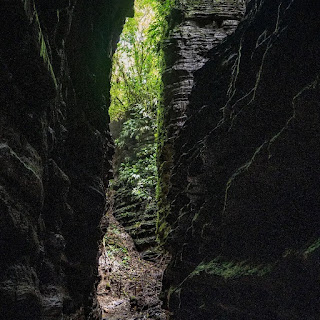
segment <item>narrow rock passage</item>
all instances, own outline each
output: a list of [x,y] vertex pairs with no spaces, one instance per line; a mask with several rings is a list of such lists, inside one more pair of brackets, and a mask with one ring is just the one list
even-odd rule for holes
[[109,213],[107,217],[109,226],[101,247],[101,254],[99,260],[99,273],[101,280],[97,289],[97,296],[99,305],[102,312],[102,319],[107,320],[141,319],[146,319],[164,320],[168,318],[165,311],[161,309],[161,302],[159,298],[159,294],[161,290],[162,276],[168,260],[168,256],[159,254],[154,262],[143,260],[136,248],[130,235],[126,233],[124,229],[114,217]]

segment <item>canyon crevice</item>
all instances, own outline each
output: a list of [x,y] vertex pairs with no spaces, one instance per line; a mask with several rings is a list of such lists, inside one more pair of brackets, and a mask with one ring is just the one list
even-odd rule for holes
[[[182,320],[319,320],[320,187],[319,174],[320,145],[319,102],[320,4],[318,0],[192,0],[177,0],[168,18],[169,28],[164,47],[166,66],[163,76],[164,87],[163,104],[159,110],[158,207],[157,235],[161,246],[173,256],[164,276],[162,296],[171,319]],[[98,225],[106,209],[106,190],[112,175],[113,142],[110,135],[108,114],[111,60],[126,17],[132,15],[133,0],[107,1],[62,0],[56,1],[14,0],[0,4],[0,11],[4,22],[0,33],[0,319],[9,320],[101,319],[94,297],[94,286],[97,280],[97,264],[98,246],[103,235]],[[155,206],[151,207],[150,212],[153,233]]]
[[[173,257],[165,276],[168,308],[174,313],[173,319],[258,319],[317,319],[319,312],[318,294],[319,290],[319,189],[319,62],[316,54],[319,50],[319,3],[315,1],[257,1],[248,2],[245,16],[234,33],[222,43],[209,50],[205,65],[194,73],[194,84],[187,103],[184,125],[174,134],[168,132],[164,146],[163,158],[171,165],[161,179],[166,191],[163,214],[163,241]],[[172,118],[169,114],[166,119],[169,124]]]

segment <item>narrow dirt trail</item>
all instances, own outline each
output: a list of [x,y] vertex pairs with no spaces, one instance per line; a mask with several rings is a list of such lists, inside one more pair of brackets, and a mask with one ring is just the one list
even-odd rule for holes
[[161,309],[161,302],[159,298],[161,287],[163,273],[167,263],[168,257],[159,255],[155,262],[147,261],[143,260],[140,256],[134,245],[132,238],[127,234],[122,226],[116,221],[114,217],[110,214],[108,218],[109,225],[108,230],[104,238],[99,261],[99,273],[101,280],[97,289],[97,297],[102,313],[102,320],[138,320],[143,319],[164,320],[168,319],[167,315],[165,310]]

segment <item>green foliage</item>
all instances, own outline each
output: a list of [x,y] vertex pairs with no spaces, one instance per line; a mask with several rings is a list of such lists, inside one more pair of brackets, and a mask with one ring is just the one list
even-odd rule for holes
[[113,69],[111,83],[111,105],[109,111],[111,121],[117,120],[123,118],[126,111],[131,110],[138,104],[142,104],[147,109],[151,112],[155,113],[162,93],[162,86],[161,75],[163,68],[163,56],[161,48],[161,44],[167,29],[167,23],[166,18],[175,0],[135,0],[135,17],[127,19],[115,54],[113,60]]
[[245,276],[257,276],[257,277],[265,275],[271,272],[275,264],[258,264],[260,265],[250,263],[248,260],[238,262],[232,261],[227,261],[219,257],[209,262],[203,262],[199,264],[190,276],[193,277],[198,275],[204,272],[205,273],[211,275],[215,275],[220,276],[226,279],[231,278],[235,278]]
[[157,125],[157,115],[162,93],[162,84],[161,75],[163,68],[163,58],[161,45],[167,26],[166,17],[174,0],[135,0],[135,14],[134,18],[128,18],[123,30],[113,62],[113,70],[111,82],[111,104],[109,112],[111,121],[122,121],[121,131],[115,142],[120,154],[125,155],[116,171],[116,177],[114,185],[116,189],[131,190],[131,195],[135,200],[151,202],[155,197],[155,187],[157,180],[156,148]]
[[145,110],[149,112],[156,112],[157,105],[160,98],[161,86],[161,78],[160,74],[161,68],[161,58],[159,54],[160,29],[155,22],[159,15],[158,9],[160,4],[155,0],[136,0],[135,5],[135,16],[132,18],[128,18],[123,30],[113,61],[113,69],[111,85],[111,104],[109,112],[111,121],[120,119],[124,117],[126,111],[134,109],[138,105],[143,105]]
[[304,255],[307,256],[313,253],[320,248],[320,238],[319,238],[314,242],[304,251]]
[[[160,102],[158,106],[157,115],[157,130],[156,134],[157,140],[157,157],[158,179],[156,187],[156,197],[158,211],[157,226],[157,232],[158,240],[163,244],[164,244],[170,231],[170,226],[167,222],[167,217],[170,212],[170,206],[167,199],[167,194],[169,189],[173,151],[172,147],[169,143],[165,144],[167,137],[167,123],[165,123],[166,115],[166,110],[164,104]],[[168,18],[177,1],[175,0],[164,0],[161,8],[162,18],[159,22],[159,28],[161,31],[161,43],[168,35],[169,29]],[[164,58],[162,53],[162,73],[165,69]]]
[[154,187],[156,183],[157,170],[156,165],[156,144],[154,139],[154,135],[156,128],[156,122],[152,113],[147,113],[141,104],[131,112],[128,120],[124,122],[120,135],[116,142],[117,147],[123,152],[127,145],[131,145],[133,150],[130,152],[129,156],[124,158],[118,171],[117,179],[127,190],[131,190],[131,195],[139,201],[146,200],[151,201],[154,197]]
[[122,259],[121,260],[122,264],[126,265],[130,262],[130,258],[128,250],[124,243],[118,239],[121,239],[121,231],[117,226],[117,225],[112,224],[110,225],[108,233],[104,235],[102,243],[105,250],[106,255],[112,260],[116,260],[117,257]]

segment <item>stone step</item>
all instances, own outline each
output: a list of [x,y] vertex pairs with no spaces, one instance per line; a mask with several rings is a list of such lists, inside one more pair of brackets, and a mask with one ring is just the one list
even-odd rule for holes
[[141,239],[150,236],[156,237],[156,227],[153,228],[148,230],[148,229],[137,230],[136,232],[134,231],[133,231],[128,232],[132,237],[135,241],[135,239]]
[[135,244],[138,250],[141,251],[145,250],[156,245],[156,237],[154,236],[150,236],[145,238],[139,239],[134,239]]
[[115,215],[118,221],[121,222],[122,225],[126,226],[133,225],[138,222],[142,220],[145,221],[149,221],[153,220],[156,221],[156,216],[155,214],[145,215],[142,217],[137,219],[137,214],[135,213],[131,214],[120,216]]

